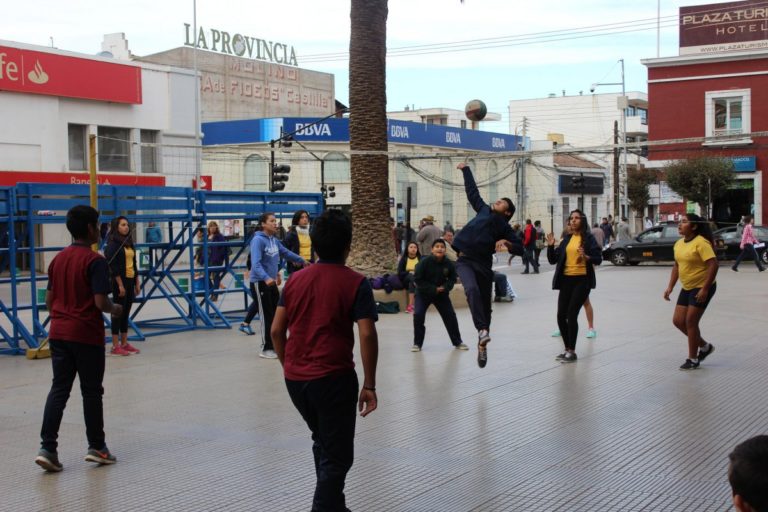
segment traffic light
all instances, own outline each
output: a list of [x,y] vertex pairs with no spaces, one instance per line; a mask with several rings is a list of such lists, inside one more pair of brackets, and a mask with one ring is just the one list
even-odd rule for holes
[[270,187],[270,191],[273,192],[280,191],[284,190],[286,183],[289,178],[288,174],[290,173],[291,167],[285,164],[274,165],[272,171],[272,175]]
[[574,189],[583,189],[585,184],[585,180],[583,176],[572,176],[571,179],[572,185]]
[[336,196],[335,191],[335,187],[332,185],[328,186],[322,186],[321,189],[322,194],[324,198],[332,197],[330,198],[332,198]]

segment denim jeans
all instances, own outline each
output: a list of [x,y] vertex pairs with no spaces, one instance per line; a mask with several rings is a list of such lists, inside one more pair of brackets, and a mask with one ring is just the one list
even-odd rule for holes
[[53,375],[52,385],[46,401],[41,432],[42,448],[54,453],[57,453],[57,438],[64,411],[76,376],[79,376],[88,444],[88,448],[101,449],[105,446],[105,437],[103,423],[103,405],[102,398],[104,390],[102,386],[105,368],[105,347],[67,341],[50,340],[51,356]]
[[312,507],[313,512],[333,512],[346,510],[344,490],[346,476],[353,463],[354,457],[354,437],[357,411],[358,385],[357,375],[353,370],[339,375],[334,375],[307,381],[295,381],[286,379],[286,385],[292,401],[312,432],[314,462],[317,480]]
[[752,244],[745,244],[743,248],[737,258],[732,268],[737,268],[743,259],[746,255],[751,254],[758,269],[762,269],[763,267],[758,253]]

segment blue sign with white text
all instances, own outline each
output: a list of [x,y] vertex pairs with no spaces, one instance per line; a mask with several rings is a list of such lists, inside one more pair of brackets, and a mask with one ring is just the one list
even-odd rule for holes
[[752,172],[756,171],[756,156],[740,156],[738,157],[729,157],[733,163],[735,172]]
[[[349,142],[349,118],[331,118],[320,121],[316,118],[276,118],[267,119],[209,122],[203,124],[203,145],[262,143],[280,138],[280,125],[284,133],[294,133],[294,138],[299,141],[334,142]],[[492,152],[508,152],[522,150],[523,138],[518,136],[406,121],[388,120],[388,141],[393,143],[408,144]]]

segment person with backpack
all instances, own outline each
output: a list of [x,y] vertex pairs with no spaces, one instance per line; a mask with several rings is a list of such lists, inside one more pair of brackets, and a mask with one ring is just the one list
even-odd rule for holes
[[411,349],[412,352],[420,352],[424,341],[425,333],[425,320],[426,312],[430,305],[434,304],[442,319],[452,344],[457,350],[468,350],[468,346],[462,341],[457,318],[449,294],[456,282],[457,276],[454,264],[446,256],[446,242],[442,239],[437,239],[432,243],[431,254],[421,259],[415,269],[414,279],[416,286],[416,291],[413,322],[414,328],[414,342]]
[[524,258],[523,257],[524,265],[524,270],[521,274],[529,274],[529,265],[533,265],[534,274],[539,274],[539,265],[535,255],[537,236],[538,238],[538,232],[532,223],[531,219],[526,219],[526,225],[523,234]]

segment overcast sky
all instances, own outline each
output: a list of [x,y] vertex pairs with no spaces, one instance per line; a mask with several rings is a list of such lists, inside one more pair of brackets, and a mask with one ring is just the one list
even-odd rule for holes
[[[622,2],[615,0],[552,0],[548,2],[524,2],[517,0],[423,0],[389,0],[388,47],[393,54],[388,59],[387,82],[388,110],[402,110],[405,106],[461,108],[473,98],[484,100],[490,111],[501,113],[503,121],[492,127],[495,131],[508,132],[508,100],[545,97],[550,93],[588,94],[592,82],[621,82],[619,59],[625,58],[627,90],[646,91],[646,70],[639,59],[657,57],[657,0]],[[0,39],[47,46],[52,43],[61,49],[92,54],[98,53],[103,34],[124,31],[133,54],[144,55],[184,45],[184,23],[193,23],[193,0],[77,0],[73,2],[45,0],[6,1],[0,21]],[[197,25],[289,44],[295,48],[299,67],[332,73],[336,76],[336,96],[341,102],[348,104],[348,61],[344,58],[333,60],[320,55],[347,52],[349,43],[349,0],[327,0],[255,1],[251,0],[197,0]],[[714,2],[682,0],[661,0],[661,57],[678,55],[677,13],[680,6],[705,4]],[[394,56],[395,50],[430,44],[420,55]],[[620,91],[620,86],[602,86],[597,92]],[[493,38],[480,49],[467,45]]]

